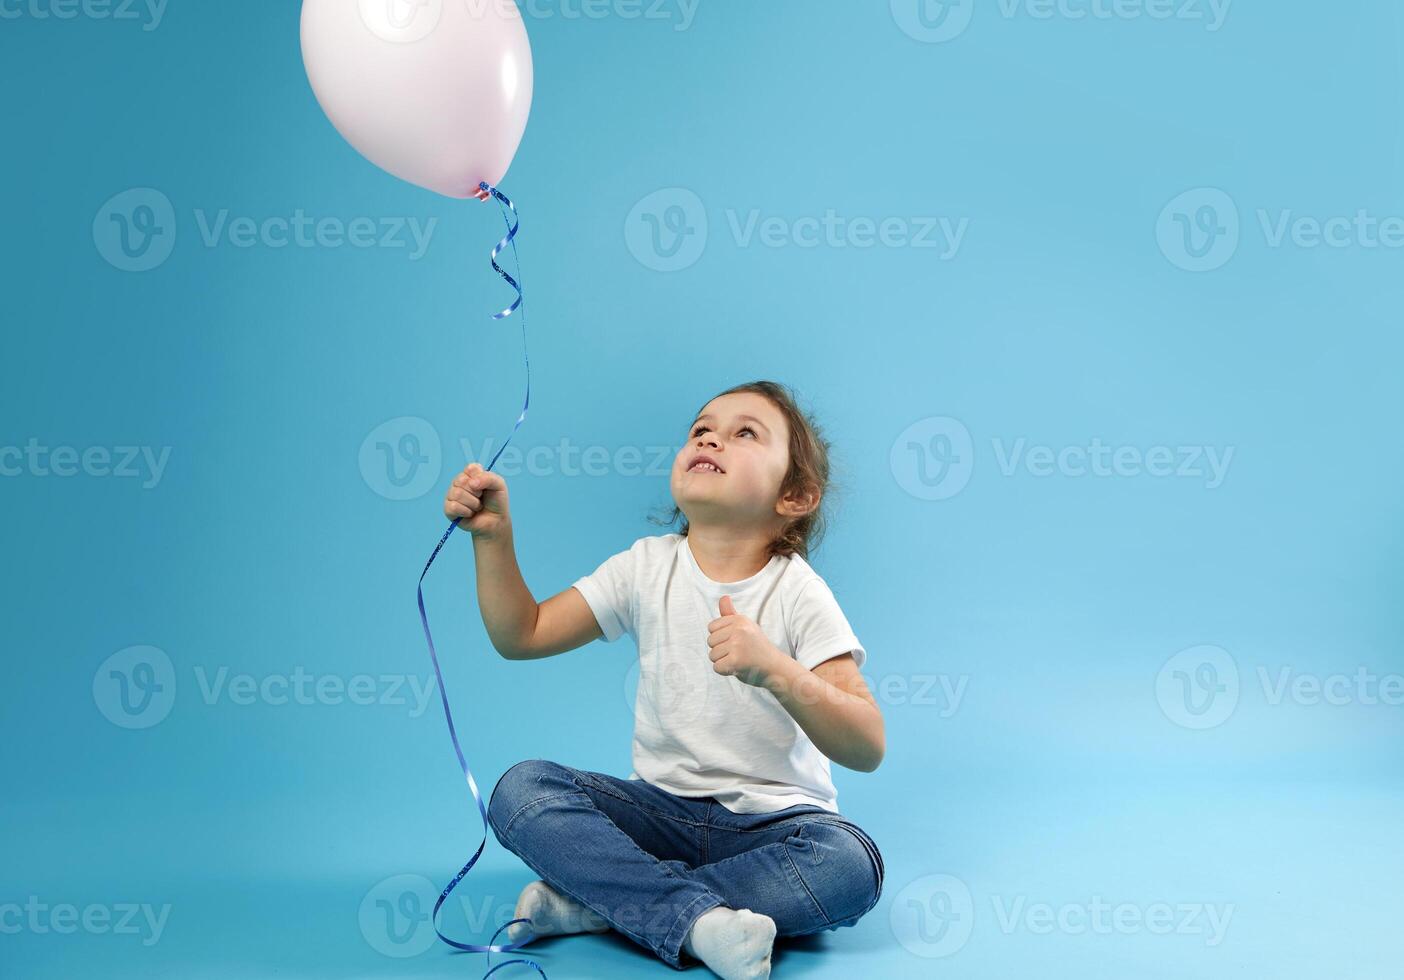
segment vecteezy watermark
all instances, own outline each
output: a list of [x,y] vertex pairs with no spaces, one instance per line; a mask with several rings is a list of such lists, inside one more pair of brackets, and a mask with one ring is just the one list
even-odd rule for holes
[[735,703],[755,695],[736,688],[749,688],[738,680],[733,684],[720,683],[726,679],[716,674],[709,659],[705,655],[698,657],[697,650],[669,644],[661,650],[659,656],[650,658],[646,671],[638,658],[633,659],[625,671],[623,689],[625,702],[634,715],[638,734],[653,737],[689,728],[709,713],[722,697]]
[[1024,437],[1019,437],[1008,444],[996,436],[991,442],[1001,474],[1008,478],[1021,469],[1035,477],[1061,476],[1075,478],[1084,476],[1134,478],[1142,476],[1204,480],[1206,489],[1215,489],[1222,485],[1233,457],[1234,447],[1186,445],[1156,445],[1143,451],[1137,446],[1110,446],[1094,436],[1088,444],[1057,447],[1045,445],[1029,445]]
[[687,31],[693,24],[701,0],[464,0],[471,16],[481,17],[485,9],[493,5],[514,5],[519,8],[523,17],[534,20],[546,20],[557,19],[570,21],[615,19],[653,21],[671,24],[675,32]]
[[[368,945],[389,958],[408,958],[422,954],[435,945],[435,931],[432,919],[434,905],[440,892],[426,877],[416,874],[400,874],[382,880],[369,889],[358,907],[358,921],[361,933]],[[504,924],[514,918],[518,894],[480,894],[470,899],[461,888],[445,901],[440,919],[447,921],[456,908],[462,912],[463,924],[445,927],[446,932],[482,936],[485,941]],[[647,926],[665,926],[677,918],[677,906],[668,902],[623,902],[610,909],[610,926],[634,935]],[[507,943],[511,930],[504,930],[495,941]],[[664,862],[682,867],[681,862]]]
[[272,706],[297,705],[354,705],[409,706],[409,717],[418,718],[425,712],[436,690],[436,682],[433,678],[407,674],[356,674],[346,677],[335,674],[312,674],[299,665],[289,674],[275,672],[258,676],[247,673],[231,673],[226,665],[218,667],[212,675],[202,666],[195,667],[194,672],[202,700],[212,706],[222,701],[241,706],[260,704]]
[[[759,207],[741,211],[728,207],[723,214],[734,247],[797,248],[891,248],[932,249],[937,258],[946,262],[956,257],[964,241],[971,219],[940,216],[846,216],[829,207],[823,214],[792,217],[763,214]],[[629,251],[644,267],[661,272],[681,271],[696,263],[706,249],[711,224],[704,201],[694,192],[685,188],[671,187],[652,192],[635,203],[624,221],[624,240]]]
[[442,19],[444,8],[444,0],[356,0],[362,22],[369,31],[381,39],[392,43],[407,44],[422,40],[434,31]]
[[1156,223],[1157,242],[1163,255],[1173,264],[1186,271],[1195,272],[1211,271],[1225,265],[1237,251],[1240,239],[1240,218],[1236,203],[1220,189],[1204,187],[1186,191],[1165,204]]
[[156,646],[138,645],[118,650],[103,661],[94,673],[92,688],[95,703],[101,713],[113,724],[126,729],[145,729],[156,725],[168,716],[173,706],[176,692],[176,679],[174,667],[168,655]]
[[[1155,698],[1166,718],[1180,727],[1199,730],[1217,727],[1229,719],[1240,702],[1240,671],[1236,659],[1222,647],[1205,644],[1181,650],[1168,659],[1156,675]],[[1257,664],[1254,670],[1265,704],[1272,707],[1288,703],[1303,706],[1404,706],[1404,673],[1375,674],[1368,666],[1358,665],[1353,672],[1322,674],[1280,664],[1273,668]]]
[[[471,438],[458,439],[465,467],[468,461],[495,459],[493,471],[507,479],[523,475],[538,477],[667,477],[681,445],[628,445],[609,447],[597,444],[579,445],[564,436],[557,443],[523,446],[508,444],[498,454],[496,441],[490,437],[477,444]],[[416,500],[436,486],[442,472],[443,456],[440,436],[436,428],[420,417],[404,416],[378,424],[362,441],[358,454],[358,464],[363,480],[375,493],[392,500]]]
[[379,424],[363,439],[358,455],[358,464],[363,480],[377,494],[390,500],[411,500],[422,496],[438,483],[442,464],[441,442],[437,430],[427,421],[419,417],[403,416]]
[[[1243,236],[1241,217],[1236,201],[1222,189],[1205,187],[1183,192],[1164,207],[1155,227],[1161,252],[1173,265],[1190,272],[1206,272],[1222,267],[1238,252]],[[1362,208],[1349,215],[1303,215],[1290,208],[1256,208],[1253,225],[1268,249],[1294,248],[1314,251],[1318,248],[1376,250],[1404,249],[1404,215],[1379,215]]]
[[969,940],[974,924],[974,903],[968,886],[958,877],[945,874],[931,874],[917,878],[902,888],[893,899],[889,911],[889,923],[895,938],[908,952],[923,958],[942,958],[959,952]]
[[50,477],[69,478],[80,475],[97,478],[140,479],[141,489],[153,489],[159,484],[170,458],[172,446],[90,446],[81,448],[65,445],[51,447],[40,443],[37,437],[31,437],[24,446],[0,446],[0,477],[9,478],[27,477],[38,478]]
[[944,719],[953,717],[960,709],[969,685],[970,675],[964,673],[959,675],[920,673],[910,675],[896,673],[885,675],[874,682],[870,680],[869,687],[877,701],[882,705],[929,707],[936,708],[938,717]]
[[1220,725],[1233,713],[1239,699],[1239,675],[1236,662],[1224,649],[1212,645],[1199,645],[1178,652],[1166,661],[1157,674],[1155,689],[1158,703],[1166,717],[1182,727],[1193,729],[1207,729]]
[[[494,471],[505,477],[527,474],[533,476],[597,477],[612,476],[665,476],[669,474],[674,460],[682,446],[665,444],[641,446],[625,445],[612,448],[596,444],[581,446],[564,437],[553,445],[539,444],[524,448],[509,444],[499,455]],[[468,438],[459,441],[466,460],[489,458],[494,452],[494,440],[488,438],[478,450]]]
[[[310,217],[300,207],[291,214],[256,217],[232,214],[226,207],[210,212],[198,207],[191,212],[199,240],[205,248],[332,249],[342,248],[404,250],[409,261],[417,261],[426,254],[439,220],[435,216],[423,221],[416,217]],[[171,255],[177,236],[177,213],[166,194],[151,188],[134,188],[115,195],[100,208],[94,219],[92,231],[97,252],[111,265],[123,271],[147,272],[162,265]]]
[[[396,673],[339,675],[311,673],[299,664],[288,673],[274,672],[258,675],[233,671],[223,665],[211,670],[201,665],[193,668],[193,680],[205,706],[226,703],[237,706],[340,705],[408,707],[410,717],[419,718],[427,709],[437,688],[433,677]],[[162,722],[171,712],[177,692],[177,675],[170,657],[158,647],[138,644],[115,652],[101,663],[93,675],[92,688],[96,708],[113,724],[126,729],[146,729]]]
[[234,248],[247,249],[260,246],[275,249],[290,247],[338,249],[347,246],[360,249],[377,248],[396,250],[408,249],[407,260],[416,262],[426,253],[438,222],[438,217],[430,217],[422,223],[418,217],[355,217],[347,221],[337,217],[310,218],[300,207],[287,217],[278,215],[261,218],[242,216],[231,217],[228,208],[210,214],[198,208],[193,211],[204,247],[212,249],[226,243]]
[[[677,646],[651,664],[645,675],[637,659],[630,662],[623,676],[624,702],[642,725],[658,730],[678,730],[726,704],[739,707],[756,697],[760,688],[716,675],[707,657]],[[878,703],[885,706],[932,708],[942,720],[952,718],[961,708],[971,680],[969,674],[919,673],[890,673],[874,679],[864,674],[864,681]],[[832,685],[824,685],[811,694],[796,690],[789,695],[799,703],[810,704],[823,700],[846,701],[852,696]],[[781,689],[773,683],[765,686],[776,695]],[[647,680],[641,693],[639,687],[641,677]]]
[[705,249],[709,232],[708,217],[704,203],[696,193],[688,189],[675,187],[660,189],[639,200],[626,217],[624,231],[626,245],[637,260],[647,267],[662,272],[680,271],[696,263]]
[[485,20],[489,15],[499,19],[518,16],[535,20],[597,21],[607,19],[654,21],[672,24],[674,31],[686,31],[692,26],[700,0],[357,0],[361,19],[367,29],[381,39],[398,44],[409,44],[422,40],[437,29],[450,5],[458,6],[473,20]]
[[[1021,473],[1037,478],[1125,478],[1182,479],[1202,482],[1208,491],[1221,487],[1228,473],[1236,448],[1207,445],[1154,445],[1147,447],[1106,443],[1096,436],[1084,443],[1059,446],[1032,444],[1023,436],[1008,441],[996,436],[989,441],[1000,475],[1013,478]],[[942,416],[922,418],[906,427],[893,441],[888,459],[895,481],[912,496],[925,500],[946,500],[961,492],[970,481],[974,467],[974,440],[965,424],[955,418]]]
[[[996,0],[993,4],[980,3],[985,10],[993,10],[1005,21],[1024,19],[1039,21],[1159,21],[1189,24],[1211,33],[1219,31],[1225,23],[1233,0]],[[900,29],[913,39],[926,43],[941,43],[959,38],[970,26],[975,15],[976,0],[890,0],[892,17]]]
[[[1234,903],[1174,902],[1109,902],[1094,893],[1088,901],[1030,902],[1025,894],[988,896],[995,926],[1006,936],[1022,931],[1033,935],[1129,935],[1142,934],[1204,937],[1205,946],[1218,946],[1224,939],[1235,909]],[[915,879],[895,895],[889,910],[890,926],[900,946],[921,958],[940,958],[957,954],[969,941],[978,911],[969,886],[960,878],[946,874],[928,874]]]
[[82,933],[96,935],[138,936],[142,946],[151,947],[158,943],[170,916],[171,905],[152,906],[148,903],[95,903],[82,906],[62,902],[51,904],[41,901],[37,895],[30,895],[23,904],[15,902],[0,903],[0,934],[14,935],[26,932],[36,935]]
[[1034,935],[1113,935],[1132,935],[1146,933],[1153,935],[1202,936],[1205,946],[1214,947],[1222,943],[1235,910],[1235,903],[1171,902],[1156,901],[1145,904],[1130,902],[1108,903],[1095,894],[1086,902],[1079,901],[1058,903],[1039,902],[1029,903],[1025,895],[1005,896],[993,895],[991,901],[998,927],[1006,936],[1022,930]]
[[384,879],[367,891],[359,906],[358,921],[362,936],[373,949],[388,957],[405,958],[421,954],[435,944],[436,934],[431,920],[433,907],[440,891],[429,880],[419,875],[403,874]]
[[952,40],[960,36],[969,28],[974,16],[975,0],[890,0],[891,12],[894,21],[903,32],[914,39],[926,43],[940,43]]
[[68,21],[77,19],[108,20],[123,22],[139,22],[144,32],[155,31],[162,22],[169,0],[0,0],[0,20],[30,19],[39,21],[50,20]]
[[134,188],[115,195],[100,208],[94,219],[92,230],[95,245],[100,255],[110,264],[123,271],[138,272],[149,271],[164,263],[173,250],[177,232],[175,211],[167,195],[152,188]]
[[972,477],[974,462],[973,439],[967,427],[956,419],[945,417],[930,417],[914,422],[901,432],[892,445],[889,456],[890,468],[898,484],[915,497],[931,501],[947,499],[961,492]]

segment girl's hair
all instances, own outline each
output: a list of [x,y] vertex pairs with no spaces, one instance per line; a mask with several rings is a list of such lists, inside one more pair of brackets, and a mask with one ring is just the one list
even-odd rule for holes
[[[831,488],[829,452],[831,447],[814,418],[799,408],[793,390],[782,384],[765,379],[736,385],[713,397],[742,392],[758,393],[770,400],[787,420],[789,434],[789,465],[780,489],[780,496],[807,491],[817,492],[820,496],[819,504],[809,513],[788,521],[768,547],[768,555],[790,556],[797,553],[808,560],[811,548],[817,548],[828,524],[826,514]],[[679,506],[674,505],[670,517],[662,521],[649,517],[651,523],[671,526],[682,516],[683,522],[680,533],[688,535],[689,525]]]

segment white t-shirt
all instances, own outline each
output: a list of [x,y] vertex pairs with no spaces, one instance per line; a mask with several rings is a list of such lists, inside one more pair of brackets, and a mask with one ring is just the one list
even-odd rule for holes
[[740,582],[718,583],[701,572],[684,534],[674,533],[638,538],[629,549],[609,557],[594,572],[573,582],[592,610],[608,643],[628,632],[640,653],[631,779],[641,779],[682,797],[712,796],[733,813],[767,813],[805,802],[839,813],[828,761],[770,691],[715,672],[709,654],[708,625],[720,616],[720,597],[730,594],[737,612],[754,620],[775,646],[807,668],[849,651],[861,668],[867,656],[828,586],[802,556],[772,556],[766,567]]

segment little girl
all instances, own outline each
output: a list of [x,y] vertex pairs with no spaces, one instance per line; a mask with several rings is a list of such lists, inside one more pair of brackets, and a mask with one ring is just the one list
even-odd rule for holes
[[[499,841],[541,876],[521,893],[515,916],[529,919],[535,936],[615,929],[681,970],[684,950],[725,980],[769,977],[773,939],[852,925],[878,902],[885,870],[872,837],[838,813],[829,760],[859,771],[875,770],[885,753],[884,720],[859,671],[867,656],[826,583],[806,561],[812,538],[822,534],[821,502],[828,483],[827,444],[783,385],[761,380],[729,389],[704,405],[672,467],[673,519],[685,514],[682,532],[643,537],[540,605],[524,584],[515,558],[506,482],[474,462],[453,480],[444,513],[473,534],[479,602],[495,650],[509,660],[537,659],[628,633],[638,646],[640,668],[631,774],[626,779],[543,760],[518,762],[500,778],[489,801],[489,820]],[[508,928],[509,942],[527,934],[520,922]]]

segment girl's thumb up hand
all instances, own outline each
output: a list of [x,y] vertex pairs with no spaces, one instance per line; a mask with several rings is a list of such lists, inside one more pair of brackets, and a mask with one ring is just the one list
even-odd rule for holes
[[507,486],[503,477],[483,468],[481,464],[475,462],[469,464],[452,482],[445,499],[444,513],[446,517],[457,522],[458,526],[472,533],[475,538],[491,539],[500,536],[510,529],[510,515]]

